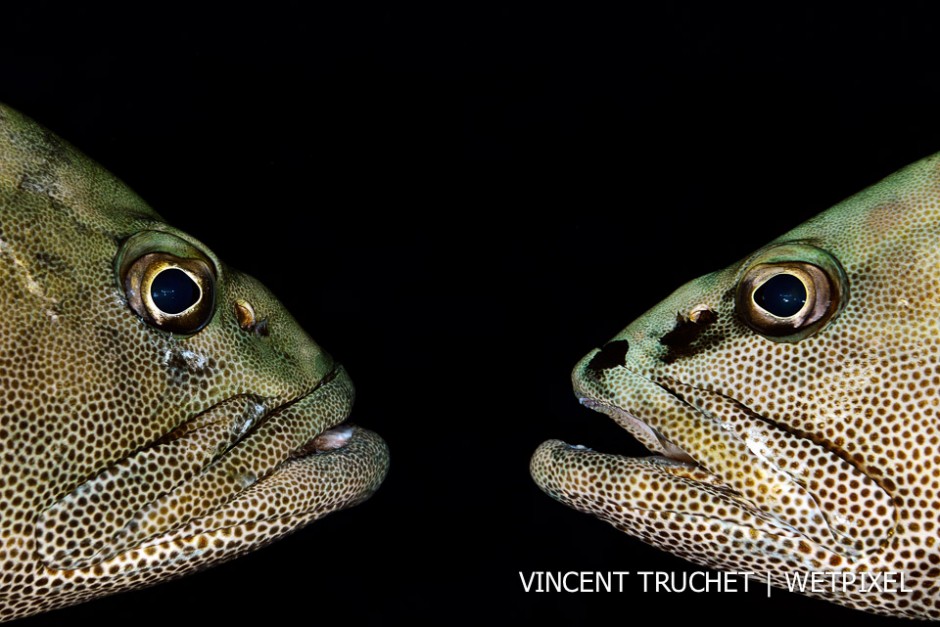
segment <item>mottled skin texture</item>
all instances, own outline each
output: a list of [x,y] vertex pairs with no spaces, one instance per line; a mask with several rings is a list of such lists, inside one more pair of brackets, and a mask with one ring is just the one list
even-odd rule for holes
[[[573,370],[574,389],[582,403],[612,417],[658,456],[632,459],[550,441],[539,447],[531,462],[532,477],[547,494],[664,550],[717,569],[751,571],[783,587],[785,573],[813,571],[894,571],[903,573],[910,593],[827,593],[819,595],[837,603],[875,613],[914,618],[940,619],[940,548],[937,541],[940,522],[940,331],[940,155],[911,165],[791,231],[736,265],[689,282],[626,328],[601,349],[589,353]],[[821,268],[834,295],[820,322],[785,336],[771,336],[754,323],[753,300],[746,282],[761,267],[777,272],[796,263]]]
[[[333,511],[363,501],[380,485],[388,465],[387,449],[378,435],[343,424],[353,401],[353,387],[344,369],[311,340],[271,294],[258,282],[225,266],[204,245],[167,224],[123,184],[54,135],[10,109],[0,106],[0,622],[182,575],[254,549]],[[171,253],[170,259],[195,257],[208,274],[215,299],[202,301],[206,324],[200,331],[172,333],[142,318],[131,306],[118,262],[147,253]]]

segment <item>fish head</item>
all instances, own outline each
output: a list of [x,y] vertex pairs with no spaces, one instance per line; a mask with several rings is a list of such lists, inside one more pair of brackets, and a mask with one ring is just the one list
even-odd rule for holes
[[572,375],[575,393],[583,405],[612,417],[655,455],[633,459],[550,440],[532,457],[532,476],[547,494],[660,548],[709,567],[748,573],[781,586],[808,572],[892,572],[904,576],[909,593],[829,588],[812,593],[848,606],[883,614],[938,618],[940,599],[936,586],[940,550],[935,545],[940,507],[938,404],[940,392],[940,352],[937,316],[940,288],[940,162],[936,156],[914,164],[814,218],[729,267],[688,282],[577,364]]
[[[355,392],[345,369],[311,338],[263,284],[224,265],[203,242],[171,226],[117,179],[55,135],[9,108],[0,107],[0,406],[0,483],[4,497],[0,507],[0,620],[5,620],[176,577],[257,548],[331,512],[363,501],[381,484],[389,462],[384,442],[372,432],[345,424]],[[250,227],[245,228],[244,241],[251,247]]]

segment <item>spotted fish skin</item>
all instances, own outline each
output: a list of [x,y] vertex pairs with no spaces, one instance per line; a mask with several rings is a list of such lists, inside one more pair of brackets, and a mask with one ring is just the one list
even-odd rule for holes
[[[689,282],[624,329],[606,345],[589,353],[573,370],[573,386],[583,405],[609,415],[657,455],[633,459],[551,441],[540,446],[531,460],[531,476],[546,493],[573,508],[591,514],[648,543],[699,564],[719,569],[751,572],[782,587],[793,573],[885,571],[911,591],[825,590],[816,595],[852,608],[898,617],[940,619],[940,547],[937,542],[940,519],[940,316],[940,154],[913,164],[804,223],[735,265]],[[791,274],[809,286],[801,315],[767,315],[759,289],[778,274]]]
[[[0,622],[184,575],[259,547],[333,511],[359,503],[377,490],[388,468],[388,450],[377,434],[344,423],[355,393],[346,371],[316,344],[262,284],[225,266],[205,245],[169,225],[119,181],[55,135],[0,104]],[[160,263],[179,268],[193,304],[181,313],[155,311],[144,282],[162,273]]]

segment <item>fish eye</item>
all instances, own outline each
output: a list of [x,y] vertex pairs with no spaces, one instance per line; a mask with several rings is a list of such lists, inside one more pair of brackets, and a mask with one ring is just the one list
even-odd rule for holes
[[166,314],[175,315],[182,313],[199,302],[202,295],[202,291],[197,280],[179,268],[167,267],[155,275],[150,285],[150,299],[155,307]]
[[807,300],[808,292],[806,285],[801,277],[786,271],[773,275],[753,291],[753,300],[756,305],[773,316],[780,318],[786,318],[794,316],[802,310]]
[[[745,271],[737,286],[736,309],[739,318],[755,331],[774,341],[795,342],[816,333],[841,310],[847,295],[847,287],[844,274],[836,261],[825,252],[810,246],[787,245],[763,255]],[[811,259],[815,262],[780,259],[795,252],[803,253],[800,257]]]
[[159,329],[179,334],[192,334],[203,328],[211,319],[215,309],[215,274],[209,260],[187,242],[168,234],[148,232],[145,237],[136,236],[137,241],[130,240],[117,261],[119,280],[131,309],[145,322]]

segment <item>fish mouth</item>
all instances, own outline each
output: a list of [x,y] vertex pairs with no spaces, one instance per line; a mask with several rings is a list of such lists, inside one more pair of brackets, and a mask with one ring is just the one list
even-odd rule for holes
[[[387,469],[387,448],[376,434],[346,422],[352,407],[354,388],[343,367],[337,364],[329,373],[303,393],[287,401],[244,394],[232,396],[196,414],[154,442],[104,469],[44,510],[37,525],[37,547],[48,571],[76,571],[119,562],[139,562],[185,546],[194,559],[214,547],[215,560],[236,555],[294,530],[319,517],[367,499],[379,487]],[[248,530],[252,532],[251,546],[235,538]],[[81,537],[68,529],[77,521],[83,526]]]
[[[640,441],[646,443],[648,448],[653,452],[657,452],[664,458],[683,464],[695,467],[700,467],[691,455],[671,441],[659,431],[625,410],[601,400],[582,396],[578,398],[580,404],[590,409],[609,416]],[[653,446],[648,445],[655,442]]]
[[[608,513],[630,509],[634,521],[651,513],[714,519],[749,529],[771,530],[775,535],[803,540],[832,553],[850,558],[882,548],[889,541],[897,524],[897,511],[891,495],[855,460],[822,437],[791,427],[787,421],[755,412],[727,391],[688,383],[657,373],[645,377],[623,366],[594,372],[587,366],[596,351],[585,357],[573,373],[575,392],[582,405],[609,416],[656,455],[639,459],[607,454],[553,440],[542,445],[534,455],[531,468],[534,479],[547,493],[571,506],[608,519],[622,527],[622,516]],[[601,476],[609,478],[603,485],[592,479]],[[671,496],[665,501],[658,492],[666,491]]]

